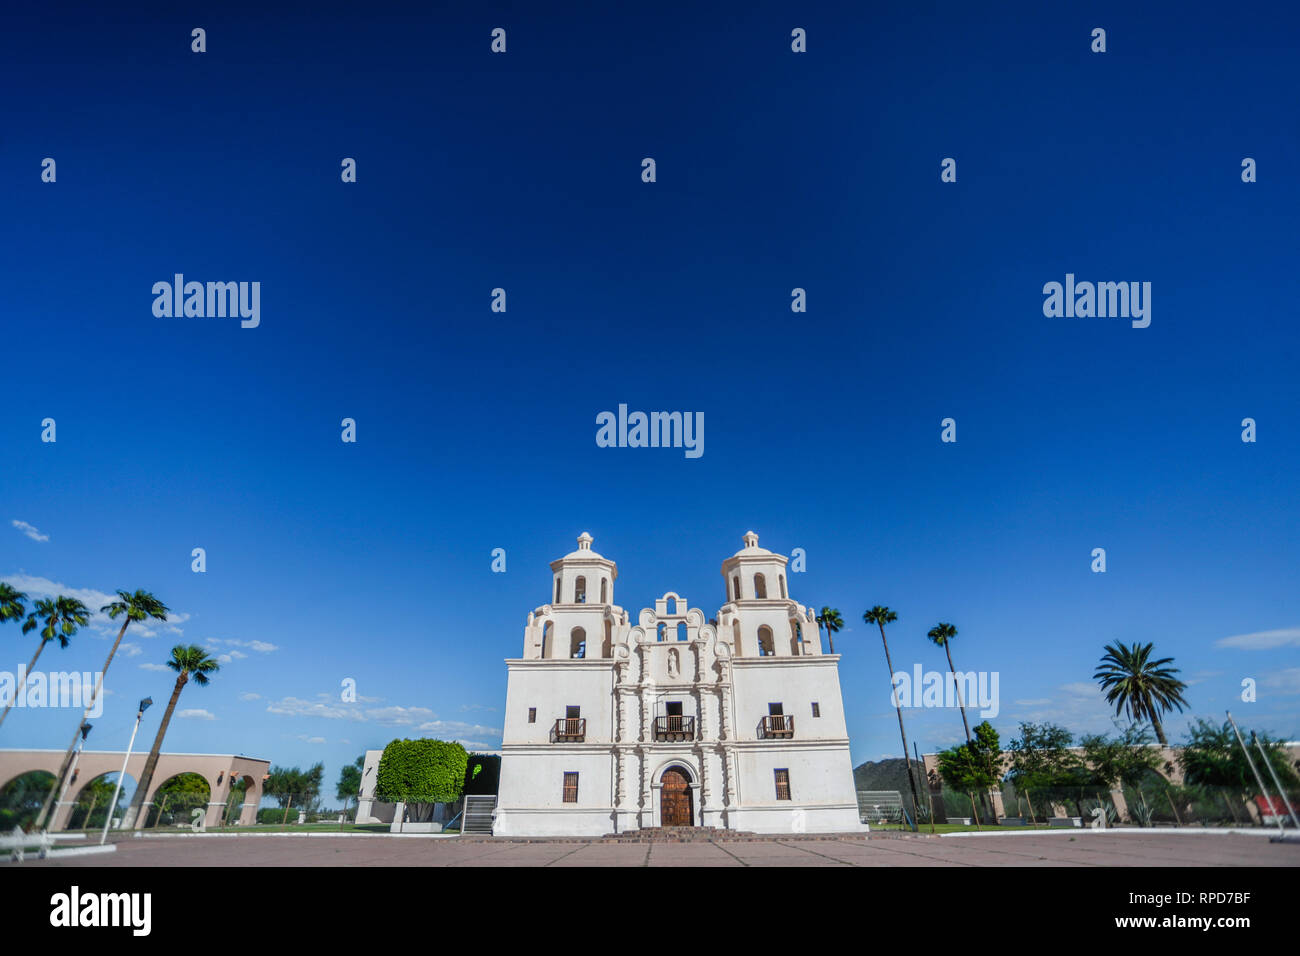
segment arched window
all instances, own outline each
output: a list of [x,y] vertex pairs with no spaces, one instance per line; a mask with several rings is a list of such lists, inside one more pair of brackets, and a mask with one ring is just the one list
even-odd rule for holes
[[575,603],[586,603],[586,580],[585,576],[578,576],[575,581]]
[[683,641],[687,640],[687,630],[684,622],[679,622],[675,627],[674,641]]
[[551,657],[551,653],[553,630],[553,624],[549,621],[545,623],[543,630],[541,658],[545,659]]
[[790,622],[791,628],[791,652],[792,656],[799,656],[800,652],[802,635],[800,624],[792,618]]
[[656,631],[656,640],[661,642],[665,640],[665,625],[663,622],[659,622]]
[[773,633],[770,627],[766,625],[761,625],[758,630],[759,652],[760,656],[772,656],[775,654]]
[[603,577],[601,578],[600,597],[600,603],[603,605],[608,603],[608,581]]
[[779,577],[780,591],[782,599],[787,599],[788,595],[786,589],[786,584],[784,575],[782,573]]
[[604,624],[604,638],[602,643],[601,654],[602,658],[608,658],[612,657],[612,622],[607,620]]
[[754,582],[755,598],[760,599],[767,599],[766,583],[764,575],[757,572],[754,576]]
[[733,600],[737,601],[741,599],[740,580],[739,576],[733,576],[732,583],[733,581]]
[[584,628],[579,627],[573,629],[571,633],[570,650],[570,657],[577,659],[585,658],[586,644],[586,637]]
[[562,582],[561,577],[557,575],[555,583],[555,594],[554,603],[558,604],[561,603],[562,593],[561,594]]
[[738,657],[742,655],[741,636],[741,627],[738,619],[733,619],[733,656]]

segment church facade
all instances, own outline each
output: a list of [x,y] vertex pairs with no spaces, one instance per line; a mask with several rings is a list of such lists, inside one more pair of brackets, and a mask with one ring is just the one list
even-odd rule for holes
[[749,532],[741,549],[721,564],[727,600],[712,620],[671,591],[632,618],[615,601],[616,564],[591,549],[592,537],[582,534],[577,550],[551,563],[551,602],[528,614],[522,658],[509,659],[500,784],[493,832],[500,836],[597,835],[661,826],[704,826],[765,833],[844,832],[861,830],[838,673],[838,655],[824,654],[814,612],[789,598],[785,557],[759,547],[758,536]]

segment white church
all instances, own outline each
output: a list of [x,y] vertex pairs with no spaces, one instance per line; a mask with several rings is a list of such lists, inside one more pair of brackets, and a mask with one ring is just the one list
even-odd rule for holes
[[764,833],[861,831],[836,656],[824,653],[814,612],[789,598],[785,557],[759,547],[756,533],[744,535],[744,547],[721,564],[727,600],[713,621],[671,591],[632,619],[615,601],[616,564],[593,550],[591,535],[581,534],[577,550],[551,563],[553,601],[528,614],[522,658],[509,660],[500,785],[493,831],[498,836],[602,835],[653,827],[703,826]]

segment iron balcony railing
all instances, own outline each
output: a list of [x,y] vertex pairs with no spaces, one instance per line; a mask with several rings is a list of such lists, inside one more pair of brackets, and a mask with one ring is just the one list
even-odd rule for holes
[[585,741],[586,718],[559,718],[555,722],[551,735],[551,742],[581,742]]
[[763,739],[785,739],[792,738],[794,733],[794,718],[790,715],[770,715],[762,718],[758,730],[759,737]]
[[655,717],[654,732],[656,741],[675,741],[692,740],[696,739],[695,716],[669,715]]

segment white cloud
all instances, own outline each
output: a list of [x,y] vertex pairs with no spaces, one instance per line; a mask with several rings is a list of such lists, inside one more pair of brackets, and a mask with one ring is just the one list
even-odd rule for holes
[[262,695],[252,692],[246,692],[240,695],[240,699],[246,701],[253,701],[263,699]]
[[143,663],[139,665],[141,669],[158,672],[165,672],[170,669],[164,665],[152,663]]
[[279,701],[268,704],[267,712],[284,715],[322,717],[332,719],[348,719],[361,720],[365,719],[358,709],[337,704],[329,704],[322,702],[313,702],[294,697],[286,697]]
[[143,654],[143,649],[140,645],[129,642],[123,642],[119,647],[119,652],[128,657],[135,657]]
[[178,712],[177,715],[179,718],[190,719],[215,720],[215,715],[204,709],[186,709]]
[[16,519],[12,521],[12,526],[19,530],[29,538],[36,541],[41,542],[49,541],[49,535],[41,533],[38,529],[27,522]]
[[1300,694],[1300,668],[1287,668],[1263,678],[1259,684],[1282,695]]
[[436,718],[436,714],[428,708],[418,707],[407,708],[396,705],[382,708],[372,708],[365,711],[365,719],[374,721],[381,724],[396,726],[406,726],[415,724],[419,721],[428,721]]
[[28,594],[34,598],[51,598],[61,594],[81,601],[95,612],[92,622],[92,626],[98,621],[111,623],[107,616],[99,613],[100,608],[118,599],[116,595],[94,589],[82,588],[72,588],[44,577],[21,574],[7,575],[4,579],[17,590]]
[[236,639],[221,639],[209,638],[204,643],[214,646],[226,645],[233,647],[244,647],[262,653],[270,653],[279,649],[277,645],[262,641],[256,640],[245,641]]
[[501,737],[503,729],[454,721],[434,720],[419,725],[416,729],[422,733],[434,734],[444,739],[450,737],[454,738],[459,736],[470,737]]
[[1300,627],[1295,627],[1237,635],[1221,639],[1215,642],[1215,646],[1254,650],[1265,650],[1288,646],[1300,646]]
[[296,739],[304,741],[311,744],[326,744],[326,738],[318,736],[297,735]]

